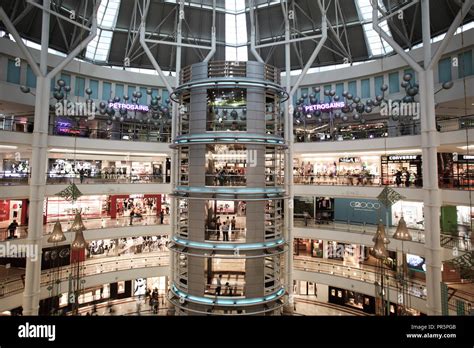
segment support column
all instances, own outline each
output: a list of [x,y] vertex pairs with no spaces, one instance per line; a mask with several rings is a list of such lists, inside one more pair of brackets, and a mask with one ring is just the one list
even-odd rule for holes
[[47,59],[49,40],[50,18],[49,10],[50,8],[50,0],[44,0],[43,3],[41,43],[40,69],[41,75],[37,77],[34,123],[31,164],[32,172],[30,184],[30,195],[28,233],[28,243],[37,247],[38,256],[34,262],[32,258],[27,258],[26,267],[25,287],[23,299],[23,315],[38,315],[40,295],[41,261],[40,255],[42,248],[43,205],[45,197],[47,161],[48,125],[49,111],[49,95],[51,80],[47,77]]
[[[425,219],[425,231],[430,232],[425,234],[426,263],[427,267],[426,278],[428,315],[441,315],[441,265],[440,226],[441,195],[438,187],[437,164],[437,148],[439,145],[439,135],[436,129],[436,122],[434,92],[434,81],[432,68],[425,69],[423,75],[420,79],[421,135],[421,140],[423,164],[424,215]],[[424,58],[424,66],[429,67],[431,60],[431,40],[429,6],[429,0],[421,0],[422,27]]]
[[[294,252],[292,226],[293,228],[293,196],[292,192],[293,170],[292,147],[293,137],[293,116],[290,110],[292,101],[290,97],[284,104],[285,140],[288,145],[285,155],[285,189],[289,198],[285,200],[284,207],[284,215],[285,237],[289,246],[287,255],[286,280],[286,285],[288,296],[293,299],[293,257]],[[285,21],[285,87],[288,94],[290,94],[291,88],[291,57],[290,34],[290,28],[288,14],[288,2],[282,5],[283,14]],[[289,303],[285,308],[285,312],[292,313],[293,308],[293,304]]]

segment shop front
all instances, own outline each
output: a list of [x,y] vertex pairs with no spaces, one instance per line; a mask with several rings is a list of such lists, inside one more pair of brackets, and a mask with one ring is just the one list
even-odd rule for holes
[[380,156],[322,156],[314,155],[314,157],[307,157],[295,158],[293,162],[293,170],[296,184],[313,184],[336,185],[378,185],[380,174]]
[[474,183],[474,155],[451,153],[438,153],[438,163],[439,185],[442,188],[457,188],[470,189]]
[[395,185],[398,187],[422,187],[422,155],[394,155],[381,156],[381,171],[382,185]]
[[390,211],[386,209],[384,205],[380,201],[376,200],[356,198],[334,198],[334,218],[336,222],[352,224],[369,224],[374,225],[378,224],[381,219],[390,225],[392,224]]

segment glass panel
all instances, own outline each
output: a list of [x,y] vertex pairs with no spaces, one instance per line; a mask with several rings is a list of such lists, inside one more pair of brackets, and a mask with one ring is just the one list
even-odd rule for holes
[[102,98],[103,100],[107,100],[111,98],[111,83],[107,82],[103,82]]
[[[115,92],[114,96],[117,96],[121,98],[122,99],[124,95],[124,85],[120,84],[116,84],[115,87]],[[105,100],[105,97],[104,98]]]
[[27,65],[27,69],[26,84],[27,86],[32,88],[36,88],[36,76],[30,66],[31,65]]
[[223,89],[208,89],[207,94],[208,94],[207,121],[207,125],[206,129],[209,131],[246,131],[246,90],[241,88],[225,88]]
[[[326,90],[330,91],[332,86],[330,85],[325,85],[323,88],[323,96],[324,94],[324,93]],[[324,96],[324,97],[325,102],[329,102],[331,98],[330,96]]]
[[336,84],[336,95],[338,95],[341,99],[342,97],[342,95],[344,91],[344,85],[343,83],[340,83]]
[[136,90],[136,86],[128,86],[128,94],[129,100],[130,102],[133,97],[133,94]]
[[370,79],[364,79],[362,80],[361,81],[361,98],[370,98]]
[[375,91],[375,95],[381,95],[382,93],[381,88],[384,83],[384,76],[376,76],[374,79]]
[[61,77],[60,78],[65,81],[65,85],[67,86],[71,86],[71,76],[69,74],[61,73]]
[[442,83],[447,82],[452,80],[451,63],[451,57],[449,57],[439,61],[438,66],[438,72],[439,82]]
[[84,97],[85,83],[85,79],[81,77],[77,76],[76,75],[75,84],[74,95]]
[[139,104],[143,104],[143,105],[147,104],[147,100],[148,96],[146,93],[147,89],[146,87],[140,87],[140,91],[142,95],[140,99],[139,100]]
[[459,78],[462,78],[468,76],[473,75],[473,64],[472,51],[468,51],[458,55],[459,63]]
[[97,80],[90,80],[89,83],[89,89],[90,87],[92,91],[91,98],[94,99],[98,99],[98,94],[99,84]]
[[389,73],[389,93],[397,93],[400,91],[399,72]]
[[8,82],[13,83],[20,84],[20,67],[15,66],[15,61],[10,59],[8,59],[7,79]]
[[348,92],[354,96],[354,97],[357,96],[357,81],[349,81],[348,86]]

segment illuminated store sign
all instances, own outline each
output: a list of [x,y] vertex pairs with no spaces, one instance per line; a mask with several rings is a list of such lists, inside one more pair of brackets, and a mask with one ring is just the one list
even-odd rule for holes
[[389,156],[388,159],[390,161],[410,160],[414,160],[418,159],[419,156],[415,155],[401,155],[399,156]]
[[138,111],[147,112],[149,111],[149,107],[147,105],[135,104],[127,104],[116,102],[114,103],[110,103],[107,105],[111,108],[118,109],[124,109],[132,111]]
[[342,157],[344,158],[339,158],[339,163],[360,163],[361,161],[360,157]]
[[333,102],[329,103],[321,103],[309,105],[305,105],[304,108],[305,112],[313,112],[317,110],[324,111],[343,108],[346,104],[343,102]]

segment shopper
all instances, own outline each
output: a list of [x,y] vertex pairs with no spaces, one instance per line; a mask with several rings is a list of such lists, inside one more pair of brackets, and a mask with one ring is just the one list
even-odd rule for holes
[[397,170],[397,171],[394,176],[395,176],[395,182],[398,188],[402,183],[402,172],[399,170]]
[[410,179],[411,175],[409,171],[407,170],[405,174],[405,186],[408,187],[410,186]]
[[84,169],[82,168],[79,170],[80,182],[82,184],[84,179],[85,173]]
[[236,225],[236,221],[235,216],[233,216],[231,221],[232,229],[232,233],[235,233]]
[[18,224],[16,220],[13,220],[9,225],[7,228],[8,234],[9,234],[7,238],[8,239],[12,239],[16,238],[15,233],[19,225]]
[[160,212],[160,224],[163,224],[164,222],[164,213],[162,209]]
[[130,221],[129,225],[132,226],[133,222],[134,212],[133,208],[130,212]]
[[229,219],[228,217],[224,225],[223,232],[223,241],[229,241],[229,230],[231,229],[231,225]]
[[221,292],[221,285],[222,285],[221,283],[222,275],[220,274],[217,279],[216,296],[220,296]]

